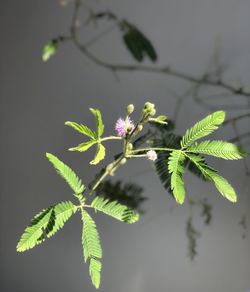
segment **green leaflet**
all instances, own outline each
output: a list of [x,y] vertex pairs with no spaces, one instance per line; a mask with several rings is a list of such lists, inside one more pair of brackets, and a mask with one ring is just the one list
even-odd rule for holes
[[95,140],[89,140],[89,141],[82,143],[75,147],[70,148],[67,150],[72,151],[77,151],[82,152],[86,151],[92,146],[97,143]]
[[178,204],[183,204],[185,197],[185,191],[183,178],[185,157],[181,150],[175,150],[173,151],[172,151],[168,160],[168,168],[169,172],[171,175],[171,189],[176,200]]
[[209,115],[205,118],[197,123],[191,128],[187,130],[181,141],[181,145],[182,149],[187,147],[197,140],[208,135],[217,129],[223,122],[225,118],[225,112],[223,111],[217,111],[210,115]]
[[93,114],[94,115],[96,120],[97,134],[97,135],[99,139],[102,135],[104,131],[104,125],[102,120],[102,116],[100,110],[92,108],[90,108],[90,110]]
[[105,147],[101,144],[99,143],[97,147],[97,152],[95,157],[90,163],[90,164],[95,165],[99,163],[100,161],[104,159],[105,155]]
[[45,234],[48,238],[53,235],[60,229],[64,226],[65,222],[69,219],[76,210],[76,207],[69,201],[65,201],[67,202],[62,202],[52,207],[45,209],[39,213],[32,219],[30,223],[25,230],[17,246],[17,252],[23,252],[32,248],[41,243],[45,240]]
[[139,216],[136,212],[124,205],[123,205],[116,201],[110,201],[101,197],[97,197],[92,201],[91,206],[97,210],[102,212],[120,221],[130,224],[134,223],[139,220]]
[[220,193],[231,202],[236,202],[237,200],[237,196],[233,188],[227,180],[221,176],[212,168],[206,165],[206,164],[203,158],[199,157],[199,156],[188,153],[184,154],[196,165],[204,176],[210,180],[215,184],[215,186]]
[[195,143],[189,147],[188,147],[186,151],[188,152],[204,154],[210,155],[228,160],[241,159],[246,155],[246,152],[239,147],[231,143],[216,140],[212,141],[207,140],[209,141],[204,141],[200,143]]
[[74,192],[75,195],[77,196],[83,193],[85,189],[85,187],[82,182],[77,176],[73,170],[61,161],[55,156],[49,153],[46,153],[46,155],[48,159],[53,165],[57,171],[64,179],[68,184]]
[[71,127],[80,133],[85,135],[89,137],[94,140],[98,139],[97,138],[97,136],[95,132],[94,132],[86,126],[82,124],[79,124],[75,122],[74,122],[69,121],[65,122],[65,126],[66,125]]
[[94,221],[88,213],[84,210],[82,210],[83,231],[82,236],[82,242],[84,259],[85,263],[88,259],[90,260],[89,271],[93,285],[97,288],[99,288],[100,284],[101,274],[101,263],[100,259],[102,258],[102,249],[101,247],[99,235]]

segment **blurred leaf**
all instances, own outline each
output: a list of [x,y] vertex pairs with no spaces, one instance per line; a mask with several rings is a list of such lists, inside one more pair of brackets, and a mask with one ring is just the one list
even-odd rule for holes
[[120,24],[121,29],[124,31],[123,38],[125,44],[130,52],[133,56],[138,62],[142,62],[145,56],[151,59],[154,63],[157,59],[157,54],[152,44],[144,34],[135,26],[128,22],[124,20]]
[[42,56],[42,60],[45,62],[49,60],[52,56],[56,54],[58,47],[58,42],[57,40],[53,40],[49,42],[44,46]]

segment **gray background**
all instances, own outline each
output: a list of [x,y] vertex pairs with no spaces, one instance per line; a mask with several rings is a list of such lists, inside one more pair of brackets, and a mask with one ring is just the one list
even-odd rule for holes
[[[168,91],[180,93],[187,88],[186,82],[163,76],[139,73],[129,74],[119,74],[119,82],[111,73],[87,60],[70,44],[63,46],[55,57],[45,65],[41,60],[41,48],[50,38],[67,31],[71,16],[72,6],[61,9],[56,0],[29,0],[23,1],[1,0],[0,17],[1,52],[0,57],[1,135],[1,181],[0,228],[1,232],[0,247],[0,292],[59,291],[94,291],[89,279],[87,265],[83,264],[81,249],[81,218],[77,214],[54,238],[24,254],[17,254],[15,248],[22,231],[32,216],[41,209],[61,200],[70,199],[70,191],[47,162],[45,152],[49,151],[59,156],[76,170],[87,184],[102,165],[93,167],[88,164],[94,153],[90,151],[86,154],[70,153],[65,150],[81,141],[81,137],[63,125],[66,120],[74,120],[94,126],[93,119],[88,110],[90,106],[100,108],[103,113],[107,134],[113,134],[114,121],[124,112],[126,104],[133,102],[139,110],[147,100],[153,101],[159,109],[159,113],[173,116],[176,100]],[[165,192],[147,161],[132,161],[118,171],[117,176],[127,181],[135,181],[145,187],[145,196],[151,198],[144,205],[146,213],[138,224],[131,226],[123,225],[103,216],[97,216],[97,223],[100,231],[104,253],[101,292],[116,292],[130,291],[137,292],[165,291],[174,292],[244,292],[250,288],[250,259],[249,236],[242,240],[242,230],[238,223],[243,213],[249,213],[249,177],[245,176],[244,168],[241,162],[213,161],[216,166],[235,186],[239,195],[239,204],[233,205],[224,200],[214,189],[212,185],[205,184],[188,174],[186,178],[189,196],[208,197],[214,205],[212,226],[203,228],[198,211],[194,211],[197,226],[202,232],[198,247],[199,255],[192,264],[187,257],[187,240],[185,234],[185,224],[190,211],[187,205],[176,207],[173,201]],[[228,81],[249,84],[250,78],[250,17],[250,2],[246,0],[125,0],[109,0],[97,2],[85,1],[99,7],[111,8],[122,17],[126,17],[140,27],[156,46],[159,56],[159,65],[170,64],[184,71],[199,75],[204,72],[214,47],[214,40],[219,36],[223,50],[223,61],[230,65],[227,75]],[[94,52],[105,59],[120,62],[134,62],[120,41],[119,34],[115,31],[93,48]],[[208,112],[188,99],[181,111],[177,131],[181,133]],[[228,127],[217,133],[216,137],[231,138],[234,132]],[[110,160],[114,151],[119,151],[119,141],[114,146],[110,146],[106,162]],[[249,129],[249,123],[241,123],[243,130]],[[83,37],[90,38],[90,30]]]

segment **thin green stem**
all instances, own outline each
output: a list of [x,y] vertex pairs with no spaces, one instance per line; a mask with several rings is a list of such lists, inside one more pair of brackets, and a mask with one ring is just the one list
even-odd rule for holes
[[119,140],[124,139],[122,137],[114,136],[108,136],[110,137],[105,137],[100,139],[101,142],[109,140]]
[[121,163],[122,159],[126,157],[125,156],[123,153],[120,157],[113,162],[109,164],[106,168],[104,172],[100,177],[95,183],[93,187],[91,189],[89,195],[92,195],[93,193],[104,179],[109,175],[110,175],[118,168]]
[[146,155],[144,154],[140,154],[142,155],[127,155],[127,158],[135,158],[146,157]]
[[142,148],[130,151],[132,152],[130,153],[134,153],[148,151],[152,150],[159,151],[169,151],[178,150],[176,149],[169,148],[165,148],[151,147],[153,148],[149,147],[147,148]]

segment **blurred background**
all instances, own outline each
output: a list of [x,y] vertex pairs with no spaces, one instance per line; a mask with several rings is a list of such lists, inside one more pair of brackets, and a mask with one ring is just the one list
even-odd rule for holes
[[[245,114],[246,117],[229,123],[214,135],[217,139],[231,139],[249,150],[249,95],[243,93],[250,91],[250,55],[249,18],[250,2],[246,0],[153,0],[123,1],[117,0],[83,1],[77,16],[73,19],[74,1],[43,0],[7,1],[2,0],[0,11],[1,52],[0,57],[1,165],[0,230],[1,277],[0,291],[6,292],[53,291],[95,291],[88,276],[88,266],[83,263],[81,241],[81,216],[74,216],[56,236],[26,253],[20,254],[16,253],[16,245],[28,221],[40,210],[62,200],[70,200],[70,191],[48,162],[44,154],[49,151],[61,158],[75,170],[87,185],[99,170],[122,148],[119,142],[107,144],[107,156],[104,162],[93,168],[88,163],[95,153],[91,150],[85,154],[68,152],[67,149],[82,142],[81,136],[64,126],[64,121],[73,120],[94,127],[94,122],[88,108],[97,107],[102,111],[107,135],[114,134],[114,123],[119,117],[124,115],[127,105],[133,103],[138,111],[133,115],[136,120],[145,101],[154,102],[159,114],[165,114],[176,123],[175,132],[181,134],[195,122],[216,109],[226,109],[228,120]],[[222,198],[211,184],[206,183],[189,173],[185,176],[188,197],[197,200],[206,199],[212,207],[212,219],[209,225],[204,224],[200,206],[191,206],[188,202],[178,207],[163,187],[151,163],[143,160],[130,161],[118,170],[116,178],[125,182],[136,183],[144,188],[143,197],[149,198],[141,205],[144,212],[139,223],[129,226],[97,214],[96,221],[101,237],[104,253],[101,292],[149,292],[154,291],[185,292],[245,292],[250,290],[250,241],[248,228],[250,203],[249,194],[248,157],[245,162],[239,161],[233,162],[211,159],[212,164],[234,185],[240,200],[234,205]],[[190,82],[182,78],[140,70],[126,72],[108,69],[90,59],[67,37],[73,31],[77,31],[81,44],[87,44],[90,51],[101,60],[115,64],[123,64],[158,68],[166,66],[196,78],[199,82]],[[123,19],[137,27],[151,41],[158,58],[147,56],[141,61],[124,45],[121,28],[116,25],[117,19]],[[195,235],[197,256],[191,261],[187,225],[189,218],[200,236]],[[57,53],[47,62],[42,62],[42,50],[45,44],[56,37],[57,43]],[[206,86],[207,74],[210,80],[222,80],[234,87],[231,91],[219,86]],[[111,11],[116,18],[97,15],[103,12]]]

